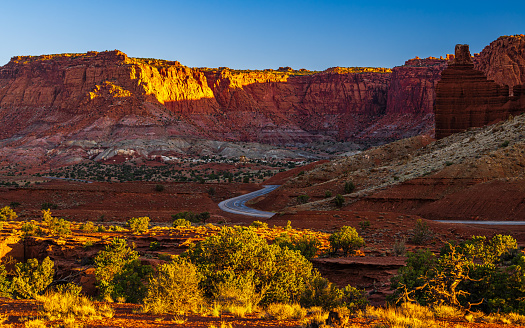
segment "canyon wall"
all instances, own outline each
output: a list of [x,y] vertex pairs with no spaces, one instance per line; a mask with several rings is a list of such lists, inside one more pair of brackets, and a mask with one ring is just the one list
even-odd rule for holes
[[475,69],[468,45],[457,45],[455,51],[455,58],[441,74],[441,80],[437,83],[435,108],[436,138],[440,139],[472,127],[480,127],[503,120],[512,115],[520,114],[525,111],[525,100],[521,96],[521,86],[513,86],[512,96],[509,96],[509,86],[500,84],[488,79],[483,72]]

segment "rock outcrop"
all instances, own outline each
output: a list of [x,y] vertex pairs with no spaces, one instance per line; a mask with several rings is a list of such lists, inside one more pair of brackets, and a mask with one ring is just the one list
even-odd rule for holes
[[511,115],[519,114],[525,110],[525,99],[521,97],[521,86],[516,86],[513,90],[514,96],[509,96],[509,87],[505,85],[500,85],[491,80],[487,79],[483,72],[474,69],[474,64],[467,45],[457,45],[455,51],[455,58],[441,74],[441,80],[437,83],[435,108],[436,132],[436,138],[440,139],[455,133],[463,131],[473,127],[479,127],[497,122],[505,119]]
[[484,48],[480,55],[474,57],[474,64],[476,69],[484,72],[488,79],[492,80],[501,85],[507,85],[511,91],[514,86],[525,84],[525,35],[521,34],[522,35],[503,36],[494,41]]

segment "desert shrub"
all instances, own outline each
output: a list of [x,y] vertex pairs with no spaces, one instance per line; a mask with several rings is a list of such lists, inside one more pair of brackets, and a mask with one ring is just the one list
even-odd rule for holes
[[371,224],[369,220],[363,220],[365,221],[361,221],[358,223],[361,230],[365,230],[369,228],[370,228]]
[[54,235],[63,236],[71,234],[71,228],[70,230],[71,223],[68,221],[63,219],[59,219],[51,215],[51,211],[49,210],[42,210],[43,216],[43,221],[48,227],[49,234]]
[[326,191],[324,196],[325,198],[329,198],[332,197],[332,192],[330,191]]
[[343,252],[344,256],[345,256],[363,246],[364,246],[364,240],[358,234],[355,228],[348,226],[343,226],[339,231],[332,234],[329,237],[330,246],[332,254],[336,254],[340,248]]
[[165,313],[176,314],[181,314],[194,311],[204,304],[204,300],[199,285],[201,277],[196,268],[192,263],[181,258],[177,258],[177,260],[172,262],[160,265],[157,267],[154,274],[150,276],[146,295],[144,299],[143,311],[155,314]]
[[26,263],[16,263],[15,268],[15,275],[12,280],[11,289],[14,296],[19,299],[26,299],[35,297],[49,286],[53,280],[54,272],[54,263],[47,256],[40,264],[37,259],[28,259]]
[[395,256],[402,256],[406,254],[406,244],[405,239],[400,239],[402,240],[396,240],[393,245],[393,252]]
[[165,189],[164,185],[158,184],[156,184],[154,189],[156,190],[154,191],[161,192],[165,190]]
[[239,227],[224,227],[218,234],[208,237],[197,244],[192,245],[183,255],[196,265],[204,276],[201,285],[204,292],[210,297],[216,293],[216,287],[225,282],[251,276],[257,293],[265,292],[261,301],[262,305],[278,302],[288,303],[299,299],[312,275],[312,264],[308,261],[298,252],[287,249],[274,244],[270,245],[261,237],[256,234],[252,229]]
[[474,237],[458,245],[447,243],[443,248],[439,257],[435,258],[427,252],[421,252],[415,255],[409,254],[406,267],[399,270],[399,275],[393,278],[392,286],[396,289],[395,294],[406,299],[411,298],[422,304],[443,304],[465,309],[473,308],[486,312],[510,312],[525,313],[525,254],[518,252],[516,240],[509,236],[496,235],[489,240],[482,236]]
[[50,202],[45,202],[41,204],[41,209],[44,210],[48,210],[48,211],[52,209],[57,209],[58,207],[58,205]]
[[253,221],[250,225],[250,227],[257,228],[268,228],[268,224],[265,222],[263,222],[256,220],[257,221]]
[[345,307],[354,312],[360,310],[364,310],[369,303],[366,297],[366,293],[364,290],[360,290],[349,285],[341,289],[336,286],[332,283],[318,274],[316,274],[309,282],[306,290],[301,299],[301,305],[309,307],[321,307],[326,310],[330,310],[339,307]]
[[337,194],[333,200],[333,202],[337,207],[341,207],[343,206],[345,201],[344,197],[341,194]]
[[185,219],[179,219],[181,218],[174,220],[173,225],[173,227],[189,227],[193,224],[191,222]]
[[133,232],[134,233],[141,233],[146,232],[149,228],[149,224],[150,218],[148,217],[139,217],[137,218],[133,217],[127,221],[127,224]]
[[310,259],[316,255],[320,245],[321,245],[320,241],[312,234],[304,234],[299,237],[291,236],[287,233],[283,233],[275,239],[275,243],[281,247],[285,247],[292,250],[298,250],[305,258]]
[[160,242],[156,241],[152,241],[151,243],[150,241],[149,249],[153,251],[155,251],[161,248]]
[[11,281],[9,281],[7,277],[8,275],[4,265],[0,263],[0,297],[4,297],[9,298],[12,296],[11,291]]
[[303,204],[307,203],[310,197],[308,195],[304,194],[305,195],[299,195],[297,198],[297,200],[299,204]]
[[151,267],[142,265],[138,259],[139,256],[137,252],[127,246],[127,240],[119,238],[114,238],[111,243],[105,247],[105,249],[97,253],[94,260],[95,266],[95,273],[101,298],[105,298],[109,297],[113,299],[123,298],[128,302],[137,303],[143,299],[146,292],[146,287],[144,282],[151,271]]
[[39,236],[43,235],[43,232],[40,226],[36,225],[36,222],[32,221],[30,222],[26,222],[22,224],[21,229],[22,233],[24,237],[29,236]]
[[81,225],[80,229],[85,232],[89,232],[88,233],[97,231],[97,227],[95,226],[93,222],[89,221],[87,221],[87,222]]
[[413,235],[411,239],[411,242],[417,245],[421,245],[430,240],[433,238],[433,232],[429,227],[427,223],[427,222],[420,220],[422,219],[417,219],[416,224],[413,230]]
[[305,318],[307,313],[306,309],[302,308],[300,304],[294,303],[296,304],[272,303],[267,306],[265,310],[265,316],[269,318],[281,321],[284,320],[296,320]]
[[199,223],[203,222],[203,223],[208,219],[210,218],[210,213],[208,212],[195,213],[191,211],[183,211],[185,212],[180,212],[174,215],[172,215],[172,219],[175,221],[181,219],[183,219],[193,223]]
[[345,183],[344,188],[345,194],[349,194],[353,192],[355,190],[355,186],[353,182],[350,181]]
[[16,219],[18,217],[16,213],[8,206],[6,206],[0,209],[0,221],[4,221],[8,220],[8,221]]
[[457,319],[461,318],[464,314],[464,311],[456,307],[448,305],[443,304],[440,304],[433,306],[432,311],[433,309],[434,315],[438,318],[452,318]]

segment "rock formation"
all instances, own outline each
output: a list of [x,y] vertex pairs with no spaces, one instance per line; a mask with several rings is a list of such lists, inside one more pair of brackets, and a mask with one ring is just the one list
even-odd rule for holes
[[522,90],[520,86],[515,87],[516,96],[509,96],[509,87],[500,85],[489,79],[480,71],[475,70],[468,45],[457,45],[455,51],[455,58],[441,74],[441,80],[437,83],[435,108],[436,132],[436,138],[440,139],[472,127],[479,127],[506,119],[510,114],[518,114],[525,111],[524,100],[517,96]]

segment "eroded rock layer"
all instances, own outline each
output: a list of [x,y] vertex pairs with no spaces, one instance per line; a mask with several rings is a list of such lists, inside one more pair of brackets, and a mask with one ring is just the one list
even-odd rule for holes
[[441,74],[441,80],[437,83],[435,104],[436,138],[440,139],[472,127],[479,127],[497,122],[505,119],[511,115],[521,114],[525,109],[525,101],[521,95],[522,86],[514,86],[513,91],[514,96],[509,96],[509,87],[505,85],[499,85],[492,80],[488,80],[484,73],[474,68],[468,45],[457,45],[455,58]]

